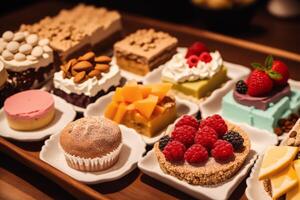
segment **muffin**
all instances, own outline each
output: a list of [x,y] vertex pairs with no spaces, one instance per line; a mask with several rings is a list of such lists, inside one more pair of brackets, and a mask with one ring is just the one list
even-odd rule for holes
[[92,172],[101,171],[109,168],[115,164],[118,160],[119,154],[121,150],[122,146],[122,140],[121,131],[118,125],[112,121],[108,119],[101,117],[86,117],[77,120],[69,124],[62,130],[60,138],[60,144],[64,152],[65,158],[69,166],[74,169],[86,172]]

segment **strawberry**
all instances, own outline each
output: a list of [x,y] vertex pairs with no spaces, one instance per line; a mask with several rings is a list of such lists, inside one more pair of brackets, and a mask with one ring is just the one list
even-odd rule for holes
[[201,53],[205,52],[209,52],[208,48],[202,43],[200,42],[196,42],[194,43],[189,47],[185,56],[185,58],[189,58],[192,55],[200,56]]
[[266,72],[259,70],[255,69],[250,75],[248,78],[247,82],[248,84],[248,93],[250,96],[254,96],[256,97],[265,95],[271,91],[273,87],[273,82]]
[[289,71],[287,65],[285,65],[282,61],[276,60],[274,60],[272,64],[272,70],[279,73],[280,75],[281,73],[282,78],[277,80],[274,80],[274,83],[277,85],[286,85],[289,78]]

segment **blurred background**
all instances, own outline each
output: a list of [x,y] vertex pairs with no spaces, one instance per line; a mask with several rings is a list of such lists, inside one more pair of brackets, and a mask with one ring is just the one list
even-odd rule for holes
[[[260,43],[295,52],[300,54],[300,0],[172,0],[87,0],[83,1],[71,0],[51,0],[52,4],[64,4],[68,7],[80,2],[102,6],[137,15],[160,19],[160,20],[178,23],[198,28],[201,28],[228,35]],[[0,17],[7,15],[12,12],[17,12],[28,6],[42,2],[37,0],[1,0]],[[6,28],[0,26],[0,31]],[[35,12],[43,12],[40,9]],[[54,14],[58,11],[53,11]]]

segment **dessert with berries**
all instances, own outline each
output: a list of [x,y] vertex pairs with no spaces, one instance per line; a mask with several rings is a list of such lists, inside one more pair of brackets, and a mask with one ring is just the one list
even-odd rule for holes
[[8,74],[8,80],[14,88],[16,92],[40,87],[53,76],[54,72],[53,61],[54,61],[52,49],[49,46],[49,40],[45,38],[41,38],[35,34],[31,34],[27,32],[19,32],[5,31],[0,39],[0,61],[2,61],[6,70]]
[[223,59],[218,51],[214,51],[210,52],[208,48],[204,44],[200,42],[196,42],[185,51],[181,51],[174,55],[170,61],[163,65],[162,75],[161,79],[165,82],[169,82],[173,83],[173,89],[181,94],[193,97],[197,99],[207,96],[214,90],[220,87],[227,79],[227,70],[223,63]]
[[168,133],[163,137],[153,146],[160,166],[163,171],[182,180],[194,185],[198,185],[209,186],[219,184],[234,176],[243,164],[249,153],[250,149],[250,141],[246,133],[240,128],[230,123],[224,121],[220,115],[213,115],[204,119],[199,122],[193,116],[184,115],[175,125],[173,130]]
[[119,68],[115,65],[111,65],[111,58],[107,56],[96,56],[94,52],[90,51],[79,57],[71,59],[65,64],[61,65],[61,71],[55,73],[53,81],[54,83],[54,87],[53,91],[56,95],[60,96],[70,103],[79,107],[85,108],[88,104],[92,103],[105,94],[113,90],[120,85],[121,77]]
[[223,98],[222,107],[223,116],[233,121],[239,122],[243,122],[255,127],[265,129],[272,132],[277,125],[279,120],[290,115],[290,114],[298,111],[300,104],[300,91],[291,88],[288,82],[289,76],[289,71],[287,66],[281,61],[277,60],[273,60],[272,56],[268,56],[264,65],[254,63],[251,65],[255,68],[246,79],[238,81],[234,90],[230,92]]
[[134,129],[139,133],[146,136],[151,137],[155,136],[160,131],[166,127],[176,119],[176,105],[175,98],[167,94],[172,85],[168,83],[161,83],[149,85],[141,85],[134,82],[127,82],[123,88],[117,88],[112,98],[112,101],[107,105],[105,109],[104,116],[118,123]]
[[167,33],[162,32],[151,29],[140,29],[126,37],[126,38],[114,44],[114,53],[118,66],[123,69],[139,75],[146,75],[146,74],[167,61],[176,53],[177,43],[177,39]]
[[79,56],[82,51],[92,50],[96,51],[105,49],[110,47],[114,42],[120,38],[122,26],[121,21],[121,15],[116,11],[107,10],[105,7],[96,7],[88,5],[80,4],[77,6],[68,10],[64,9],[57,15],[52,17],[48,16],[34,24],[21,26],[20,30],[37,34],[41,37],[47,37],[50,41],[50,45],[58,55],[61,61],[66,61],[74,57]]

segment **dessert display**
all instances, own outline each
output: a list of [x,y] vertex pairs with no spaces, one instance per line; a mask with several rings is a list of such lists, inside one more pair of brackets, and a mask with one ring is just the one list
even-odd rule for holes
[[300,135],[300,121],[299,119],[288,134],[287,138],[283,140],[280,146],[272,146],[267,149],[263,157],[262,163],[259,170],[258,178],[262,183],[265,190],[273,199],[292,200],[298,200],[300,197],[300,161],[299,157]]
[[4,112],[9,125],[13,129],[23,131],[30,131],[40,129],[48,125],[53,119],[55,115],[54,99],[50,93],[40,90],[28,90],[13,95],[7,98],[4,103]]
[[102,117],[85,117],[87,118],[82,118],[70,123],[61,131],[60,140],[60,144],[64,152],[65,158],[69,166],[74,169],[86,172],[95,172],[104,170],[109,168],[115,164],[118,160],[121,151],[122,145],[122,136],[121,131],[118,125],[110,120]]
[[237,122],[243,122],[255,127],[265,129],[272,132],[275,127],[276,129],[280,119],[287,117],[291,114],[298,112],[300,104],[300,91],[291,88],[288,82],[289,76],[289,71],[287,66],[282,62],[278,60],[273,60],[272,56],[268,56],[265,62],[265,67],[255,62],[253,65],[254,69],[246,80],[241,80],[237,82],[234,91],[229,92],[222,100],[222,111],[224,117]]
[[174,129],[162,138],[154,146],[154,150],[161,168],[164,172],[189,183],[195,185],[210,186],[222,183],[235,175],[243,164],[249,153],[250,149],[250,141],[246,133],[242,129],[235,125],[224,121],[220,115],[213,115],[204,119],[199,122],[193,116],[184,115],[175,125]]
[[111,65],[111,58],[107,56],[96,56],[95,53],[90,51],[79,57],[71,59],[65,64],[61,65],[61,70],[55,73],[53,81],[54,85],[53,93],[65,99],[68,102],[74,105],[84,108],[89,104],[94,102],[101,96],[115,89],[116,86],[120,85],[121,77],[119,68],[115,65]]
[[175,98],[167,94],[172,86],[172,85],[168,83],[161,83],[149,85],[141,85],[134,82],[127,82],[122,88],[118,87],[115,92],[110,103],[106,107],[104,113],[105,117],[114,121],[118,123],[134,129],[139,133],[146,136],[151,137],[155,136],[159,132],[176,119],[176,105]]
[[192,46],[189,47],[187,51],[178,52],[174,55],[170,61],[163,65],[161,76],[162,81],[167,82],[173,83],[173,89],[181,94],[199,99],[206,96],[216,89],[220,87],[223,83],[227,81],[227,70],[223,63],[223,59],[218,51],[210,52],[207,47],[203,44],[199,42],[195,42]]
[[64,61],[77,56],[80,52],[92,49],[104,48],[111,45],[120,37],[121,28],[121,17],[119,13],[115,11],[110,11],[105,8],[99,8],[92,6],[88,6],[80,3],[79,5],[69,10],[62,10],[57,16],[51,17],[46,17],[39,22],[32,25],[22,25],[20,30],[27,31],[38,34],[41,37],[49,38],[51,47],[57,52],[61,60]]
[[0,39],[0,61],[2,61],[7,71],[8,75],[8,82],[15,88],[16,92],[39,87],[43,84],[50,79],[54,72],[53,61],[53,52],[49,45],[49,40],[46,38],[41,38],[35,34],[30,34],[27,32],[18,32],[14,33],[10,31],[5,31]]
[[130,72],[141,75],[144,75],[156,68],[167,61],[176,53],[177,43],[177,39],[169,34],[151,29],[141,29],[133,33],[128,36],[122,40],[114,44],[114,54],[116,57],[116,61],[118,65],[121,68]]

